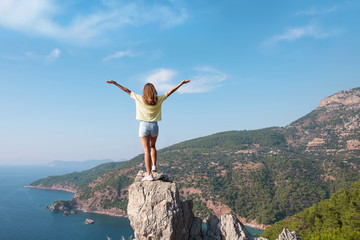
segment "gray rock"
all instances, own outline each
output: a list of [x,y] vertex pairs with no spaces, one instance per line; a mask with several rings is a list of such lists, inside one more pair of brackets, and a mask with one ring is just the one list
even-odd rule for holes
[[[141,181],[144,172],[140,171],[134,182],[129,189],[129,193],[128,214],[131,226],[133,227],[136,240],[148,240],[153,239],[159,240],[163,239],[170,240],[188,240],[190,237],[190,231],[193,226],[193,220],[194,218],[192,210],[193,205],[191,201],[180,202],[178,190],[175,183],[171,183],[166,175],[160,174],[158,173],[154,174],[156,181]],[[199,231],[194,227],[193,232],[195,233],[194,238]]]
[[206,221],[207,227],[206,234],[204,234],[204,240],[213,240],[211,239],[218,240],[251,240],[251,236],[248,232],[245,227],[234,215],[229,214],[227,215],[222,215],[219,220],[214,214]]
[[194,217],[191,228],[190,229],[190,236],[189,240],[203,240],[202,235],[202,231],[201,233],[202,227],[202,220],[200,218],[196,217]]
[[206,223],[207,229],[206,233],[204,235],[204,240],[222,240],[221,235],[220,226],[220,222],[217,216],[213,215],[211,215],[209,219],[207,219]]
[[68,212],[75,208],[76,206],[76,204],[74,200],[67,201],[59,200],[60,201],[56,201],[50,206],[47,208],[54,212],[63,212],[67,211]]
[[[154,172],[152,173],[155,180],[155,181],[172,182],[168,176],[158,172]],[[141,171],[138,172],[136,177],[135,178],[134,182],[141,182],[141,181],[145,174],[145,172],[141,170]]]
[[135,239],[138,240],[250,240],[251,236],[247,231],[242,223],[233,215],[225,215],[221,216],[221,221],[213,214],[206,222],[207,230],[202,233],[202,219],[193,216],[193,202],[188,200],[183,202],[179,201],[179,193],[175,183],[172,183],[168,177],[160,173],[153,173],[155,181],[141,181],[146,172],[140,171],[137,175],[134,182],[129,189],[129,199],[127,211],[131,226],[134,230]]
[[289,229],[285,228],[284,228],[282,232],[276,240],[301,240],[297,235],[295,231],[291,232],[290,231]]
[[181,208],[183,212],[183,224],[184,228],[186,228],[189,235],[190,235],[190,232],[192,225],[194,217],[193,210],[192,212],[193,206],[193,202],[190,200],[186,200],[185,202],[181,202]]
[[250,240],[251,236],[248,232],[245,227],[235,216],[231,214],[226,214],[228,215],[222,215],[220,219],[220,230],[222,234],[222,240]]

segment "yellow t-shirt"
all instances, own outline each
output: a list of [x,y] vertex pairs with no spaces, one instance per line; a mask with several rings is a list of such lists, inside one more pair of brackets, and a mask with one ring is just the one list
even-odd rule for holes
[[136,119],[140,121],[145,121],[149,122],[160,121],[161,119],[161,106],[163,102],[167,97],[166,93],[165,95],[158,96],[158,101],[156,105],[149,105],[143,102],[142,95],[139,95],[133,92],[130,93],[131,98],[135,99],[136,105]]

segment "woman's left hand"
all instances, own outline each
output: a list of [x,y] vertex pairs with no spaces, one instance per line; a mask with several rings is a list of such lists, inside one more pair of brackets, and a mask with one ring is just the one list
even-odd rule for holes
[[185,84],[190,82],[190,80],[184,80],[180,83],[183,84]]
[[116,81],[112,80],[110,81],[105,81],[109,84],[116,84]]

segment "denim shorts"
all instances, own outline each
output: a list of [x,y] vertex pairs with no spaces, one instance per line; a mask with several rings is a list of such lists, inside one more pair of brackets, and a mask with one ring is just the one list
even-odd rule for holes
[[139,130],[139,137],[146,137],[150,136],[153,137],[157,137],[158,135],[159,130],[158,123],[156,122],[150,122],[140,121]]

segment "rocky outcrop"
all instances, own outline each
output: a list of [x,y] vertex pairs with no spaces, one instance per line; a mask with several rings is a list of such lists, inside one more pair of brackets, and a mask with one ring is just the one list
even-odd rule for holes
[[233,215],[227,214],[229,215],[222,215],[220,221],[221,225],[220,228],[222,235],[222,239],[225,240],[242,240],[251,239],[251,235],[248,232],[243,224]]
[[85,224],[93,224],[96,222],[92,219],[86,219],[85,222]]
[[203,238],[205,240],[221,240],[220,222],[218,218],[214,215],[212,215],[206,221],[206,227],[207,229],[205,233],[204,231]]
[[331,105],[352,105],[359,104],[360,102],[360,93],[359,89],[353,89],[349,90],[343,91],[338,92],[331,96],[325,98],[320,101],[319,107],[323,107]]
[[325,152],[334,148],[337,153],[344,151],[360,150],[356,143],[359,139],[357,135],[360,129],[360,88],[352,89],[338,92],[331,96],[325,98],[321,100],[318,108],[310,113],[294,122],[285,128],[287,130],[286,135],[287,142],[292,146],[296,146],[307,145],[306,152]]
[[207,230],[204,234],[203,239],[206,240],[248,240],[252,239],[251,235],[248,232],[245,227],[234,215],[231,214],[221,215],[220,220],[213,214],[206,222]]
[[282,232],[276,240],[301,240],[297,235],[295,231],[291,232],[290,231],[289,229],[285,228],[284,228]]
[[191,201],[180,202],[179,197],[179,193],[175,183],[170,182],[166,175],[158,174],[154,174],[154,176],[157,181],[141,181],[144,172],[140,171],[134,182],[129,189],[129,201],[127,210],[129,219],[134,231],[135,238],[138,240],[152,239],[156,240],[161,239],[175,240],[176,239],[199,239],[200,236],[190,236],[191,233],[197,235],[201,232],[199,222],[194,220],[194,216],[192,210],[193,205]]
[[72,200],[68,201],[64,201],[60,200],[61,201],[56,201],[50,206],[47,208],[49,209],[53,212],[61,212],[65,215],[69,215],[69,212],[75,212],[73,211],[76,207],[76,201]]
[[[220,219],[214,215],[210,216],[206,221],[206,228],[202,230],[202,225],[203,221],[199,218],[195,217],[192,211],[193,206],[193,202],[188,200],[183,202],[179,200],[179,194],[177,186],[165,175],[158,173],[154,173],[155,181],[141,181],[145,173],[144,171],[139,171],[134,182],[129,189],[129,201],[127,211],[131,226],[134,230],[135,240],[254,240],[267,240],[263,237],[253,238],[248,232],[243,224],[239,221],[237,217],[231,214],[222,215]],[[291,232],[285,228],[277,240],[301,240],[295,232]]]
[[140,181],[145,173],[141,170],[137,176],[134,183],[130,186],[129,191],[128,215],[130,223],[134,230],[135,240],[149,240],[154,239],[159,240],[163,239],[170,240],[201,240],[205,239],[232,240],[250,240],[251,236],[237,218],[232,215],[222,215],[220,220],[213,214],[206,222],[207,230],[202,233],[202,219],[194,217],[192,210],[193,206],[192,201],[181,202],[179,199],[179,193],[175,183],[171,182],[166,175],[155,173],[154,177],[157,181]]
[[190,232],[190,239],[193,240],[203,240],[202,235],[202,219],[198,218],[199,217],[194,217],[193,221],[191,225]]
[[206,222],[207,230],[204,234],[203,239],[206,240],[248,240],[252,239],[252,236],[248,232],[245,227],[234,215],[230,214],[225,214],[227,215],[222,215],[219,220],[214,214]]
[[347,143],[347,149],[350,150],[360,150],[360,140],[356,139],[350,139],[352,140],[348,140]]
[[320,146],[324,144],[325,143],[324,139],[320,138],[314,138],[313,140],[308,142],[307,146],[309,147]]

